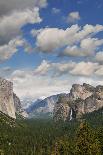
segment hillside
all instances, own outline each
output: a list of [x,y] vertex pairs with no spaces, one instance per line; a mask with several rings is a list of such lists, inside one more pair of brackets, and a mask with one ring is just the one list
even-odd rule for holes
[[[60,139],[65,136],[68,137],[67,143],[71,144],[69,150],[71,147],[71,152],[73,151],[75,136],[81,122],[85,119],[88,123],[92,129],[94,131],[95,131],[98,136],[101,143],[103,142],[103,138],[101,138],[101,136],[103,137],[102,131],[103,127],[103,109],[100,109],[100,110],[92,112],[92,113],[84,115],[82,120],[76,121],[75,120],[68,122],[63,122],[55,123],[51,120],[37,120],[39,119],[33,120],[35,119],[27,120],[20,120],[16,122],[7,116],[1,113],[0,116],[1,126],[0,128],[2,129],[0,133],[0,148],[4,154],[5,155],[18,155],[16,154],[25,155],[29,155],[33,154],[42,155],[51,155],[52,149],[52,147],[58,139]],[[65,139],[64,142],[65,144]],[[11,125],[12,123],[12,127]]]

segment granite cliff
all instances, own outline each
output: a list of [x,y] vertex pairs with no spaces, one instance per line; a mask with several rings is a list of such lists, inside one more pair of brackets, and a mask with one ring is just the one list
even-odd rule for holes
[[55,105],[53,115],[54,121],[63,120],[63,121],[70,120],[77,118],[81,118],[82,115],[88,113],[92,112],[99,109],[103,107],[103,86],[100,86],[94,87],[88,84],[84,83],[83,85],[76,84],[72,85],[72,87],[69,94],[65,97],[66,96],[61,96],[58,101]]
[[57,95],[50,96],[44,99],[39,99],[32,103],[31,104],[26,110],[30,118],[39,118],[52,117],[53,115],[53,110],[55,105],[58,100],[59,96],[61,96],[61,94],[57,94]]
[[22,109],[21,104],[19,99],[16,95],[15,93],[14,95],[13,88],[13,83],[9,81],[2,78],[0,78],[0,111],[9,116],[13,118],[16,118],[16,113],[24,116],[26,115],[26,112]]

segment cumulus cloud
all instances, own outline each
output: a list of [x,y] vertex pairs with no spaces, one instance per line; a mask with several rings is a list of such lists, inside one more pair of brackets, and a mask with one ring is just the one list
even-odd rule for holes
[[[55,74],[58,73],[59,76],[55,76],[53,77],[45,73],[45,77],[44,74],[42,71],[46,69],[43,68],[43,66],[46,67],[48,66],[48,62],[44,61],[43,61],[40,66],[39,66],[34,70],[29,69],[19,70],[20,69],[13,71],[12,72],[9,77],[9,80],[13,81],[14,85],[14,90],[18,96],[22,99],[26,97],[29,97],[35,99],[39,98],[43,96],[47,97],[51,95],[60,93],[65,92],[69,92],[69,88],[70,89],[72,84],[76,83],[80,83],[81,84],[84,82],[86,82],[94,85],[103,83],[102,79],[96,78],[92,78],[95,77],[90,75],[94,74],[96,75],[95,71],[99,69],[97,63],[86,62],[74,63],[74,65],[72,61],[72,64],[68,63],[58,64],[60,63],[53,63],[52,62],[51,67],[56,67],[56,71],[55,73],[55,68],[51,68],[53,69]],[[39,74],[35,74],[35,70],[36,72],[38,67],[39,69],[41,65],[42,66],[38,73]],[[65,78],[61,78],[61,75],[65,75],[66,74]],[[48,70],[50,69],[49,67]],[[66,73],[67,71],[68,73]],[[66,75],[68,74],[68,76]]]
[[80,62],[72,62],[74,61],[65,62],[57,63],[49,62],[45,60],[43,60],[41,64],[35,69],[34,74],[35,75],[41,76],[42,75],[46,75],[44,76],[50,75],[52,77],[59,77],[67,75],[65,76],[69,75],[69,77],[71,73],[71,75],[80,76],[91,76],[96,74],[101,67],[102,66],[97,63],[89,62],[82,61]]
[[97,49],[102,45],[103,45],[103,39],[100,40],[96,38],[85,38],[87,39],[83,39],[80,43],[80,44],[79,48],[77,45],[71,46],[67,46],[62,54],[62,55],[67,56],[89,56],[94,55]]
[[[39,33],[37,37],[37,46],[39,49],[40,50],[43,52],[45,52],[49,53],[56,49],[57,48],[59,48],[69,43],[73,44],[71,43],[73,43],[75,38],[73,37],[72,39],[72,36],[74,36],[74,34],[78,32],[80,28],[79,27],[78,25],[74,25],[72,26],[71,27],[66,29],[66,30],[55,28],[46,28]],[[71,36],[71,39],[70,37]]]
[[[3,0],[4,1],[0,1],[0,62],[1,62],[10,58],[11,58],[11,56],[17,52],[17,47],[20,46],[25,46],[25,51],[29,50],[30,52],[31,48],[28,42],[18,39],[18,36],[22,36],[21,28],[25,25],[29,23],[32,24],[41,22],[42,20],[40,17],[39,12],[39,8],[46,7],[47,5],[47,0],[22,0],[22,3],[21,0],[7,0],[9,1]],[[20,45],[21,43],[22,45]]]
[[21,31],[20,30],[22,27],[23,26],[28,23],[32,23],[30,24],[41,22],[42,19],[39,16],[39,9],[37,8],[35,8],[31,10],[29,9],[24,10],[19,12],[15,11],[10,14],[6,15],[7,16],[2,16],[0,19],[0,42],[1,44],[6,43],[15,37],[20,34]]
[[35,37],[44,29],[35,29],[31,30],[31,34],[34,38]]
[[88,47],[88,49],[83,49],[75,45],[73,46],[67,46],[64,51],[61,55],[66,56],[78,57],[79,56],[89,56],[95,51],[91,51]]
[[80,16],[79,12],[73,12],[69,13],[69,14],[67,18],[67,22],[70,23],[74,23],[81,19]]
[[94,74],[94,73],[98,68],[98,63],[86,62],[78,62],[80,63],[76,64],[74,68],[72,68],[74,69],[69,72],[73,75],[79,76],[77,75],[84,76],[90,76]]
[[60,13],[60,9],[56,8],[52,8],[52,13],[55,14],[56,14]]
[[54,78],[53,81],[55,78],[64,77],[69,78],[71,76],[80,77],[78,78],[83,77],[87,77],[85,78],[89,77],[91,78],[96,77],[97,79],[101,76],[103,76],[103,65],[99,64],[99,63],[87,61],[88,62],[84,61],[76,62],[72,61],[66,62],[60,62],[62,63],[56,62],[56,63],[45,61],[47,60],[43,60],[39,66],[37,66],[33,72],[33,75],[36,76],[41,76],[46,77],[51,76],[49,77]]
[[6,67],[0,68],[0,77],[8,77],[13,71],[13,69],[11,67],[7,66]]
[[[1,70],[4,72],[5,72],[5,77],[14,83],[14,90],[17,95],[22,99],[26,97],[32,98],[35,99],[39,98],[43,96],[47,97],[51,95],[65,92],[69,92],[69,88],[70,89],[72,84],[76,83],[80,83],[81,84],[84,82],[86,82],[90,84],[96,85],[103,83],[103,80],[100,78],[99,77],[103,76],[103,68],[102,64],[101,66],[97,63],[85,62],[67,62],[57,63],[49,62],[45,60],[43,60],[43,62],[38,66],[34,69],[25,69],[27,68],[20,70],[22,69],[15,70],[8,67]],[[51,72],[49,75],[48,72]],[[99,74],[100,72],[101,74],[101,75]],[[96,79],[95,77],[96,75]]]
[[74,68],[72,67],[74,67],[76,63],[71,61],[67,63],[68,62],[55,63],[49,62],[45,60],[43,60],[39,66],[35,69],[34,74],[37,75],[47,75],[48,73],[53,77],[61,76],[69,73],[70,70]]
[[7,14],[15,10],[19,10],[17,11],[23,10],[27,8],[29,8],[40,7],[40,8],[48,6],[47,5],[47,0],[21,0],[23,1],[19,0],[1,0],[0,3],[0,16]]
[[76,64],[76,63],[71,61],[69,62],[57,63],[53,63],[51,64],[52,68],[53,77],[59,77],[60,76],[69,74],[70,70],[72,70]]
[[17,36],[22,36],[21,34],[21,30],[22,26],[23,26],[28,23],[32,23],[30,24],[41,22],[42,20],[39,15],[39,8],[35,8],[33,9],[27,9],[20,11],[15,11],[7,15],[0,17],[0,62],[4,61],[12,57],[12,55],[16,53],[18,51],[17,48],[19,46],[23,46],[25,47],[25,51],[29,50],[30,51],[31,49],[30,44],[25,41],[23,40],[25,39],[19,39],[21,38]]
[[103,63],[103,51],[100,51],[96,53],[95,60],[98,62]]
[[66,80],[64,81],[54,78],[56,79],[52,80],[51,79],[51,78],[47,76],[45,79],[45,77],[36,75],[34,77],[34,71],[32,70],[16,70],[10,75],[9,79],[13,81],[14,85],[14,90],[19,97],[22,98],[28,97],[36,99],[41,97],[44,96],[46,97],[54,94],[59,94],[57,93],[68,91],[69,83],[67,86],[67,82]]
[[51,66],[51,64],[45,60],[43,60],[41,64],[35,69],[34,74],[43,75],[47,74],[47,73],[49,70]]
[[[36,45],[39,51],[46,53],[50,53],[57,50],[61,50],[59,49],[62,48],[66,46],[71,47],[73,46],[73,49],[70,50],[74,51],[72,50],[75,49],[75,52],[77,56],[79,52],[81,54],[79,55],[86,55],[86,51],[88,48],[87,54],[87,55],[91,54],[91,52],[93,53],[95,49],[99,46],[101,46],[103,40],[99,40],[98,38],[92,38],[95,34],[101,31],[103,31],[103,26],[101,25],[95,25],[97,26],[89,25],[85,25],[82,29],[80,26],[76,25],[72,25],[72,26],[68,28],[65,30],[57,28],[47,28],[43,29],[37,34]],[[79,45],[77,44],[80,44],[80,48],[75,46]],[[82,54],[78,51],[84,52]],[[88,44],[88,47],[87,46]],[[83,49],[80,49],[81,48]]]
[[5,61],[6,60],[7,60],[13,56],[18,50],[18,47],[22,47],[22,45],[25,49],[30,46],[27,44],[29,43],[25,42],[27,41],[22,38],[18,36],[17,38],[16,36],[16,38],[9,41],[9,43],[4,45],[0,46],[0,63]]
[[100,65],[97,71],[95,71],[95,75],[98,76],[102,76],[103,78],[103,65]]

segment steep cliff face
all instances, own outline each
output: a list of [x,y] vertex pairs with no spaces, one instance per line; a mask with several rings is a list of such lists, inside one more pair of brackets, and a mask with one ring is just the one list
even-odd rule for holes
[[55,122],[62,120],[62,121],[66,121],[67,120],[69,115],[67,114],[69,114],[71,109],[68,105],[67,103],[59,103],[59,102],[55,105],[54,110],[54,118]]
[[23,115],[23,116],[26,115],[25,111],[22,109],[21,104],[19,99],[16,95],[15,93],[14,95],[13,88],[13,83],[4,79],[0,78],[0,111],[4,113],[13,118],[16,118],[16,113]]
[[13,97],[15,109],[17,114],[20,115],[22,115],[24,117],[28,117],[28,115],[26,111],[22,108],[20,100],[15,93],[13,93]]
[[73,85],[70,91],[70,94],[69,95],[72,100],[77,100],[75,99],[80,98],[84,100],[88,97],[92,95],[95,90],[95,88],[94,87],[84,83],[83,85],[75,84]]
[[[75,84],[73,85],[67,98],[63,97],[57,102],[54,108],[54,120],[56,121],[62,118],[64,121],[67,120],[71,120],[77,118],[81,118],[82,115],[87,113],[94,112],[92,111],[97,110],[103,107],[103,86],[97,86],[96,88],[90,85],[84,83],[83,85]],[[61,108],[61,104],[62,106],[64,108]],[[65,109],[64,113],[63,110],[63,109]]]
[[0,78],[0,111],[1,111],[6,114],[10,116],[11,117],[16,118],[15,113],[16,112],[14,104],[13,95],[13,84],[10,82],[4,79]]

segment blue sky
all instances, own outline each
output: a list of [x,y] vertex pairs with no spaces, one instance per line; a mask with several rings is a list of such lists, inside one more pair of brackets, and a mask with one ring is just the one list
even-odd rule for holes
[[[0,24],[1,22],[0,31],[0,67],[1,69],[0,76],[7,78],[14,82],[14,88],[16,92],[21,98],[26,96],[30,96],[34,98],[38,98],[42,96],[48,96],[57,93],[66,91],[67,92],[71,86],[72,83],[79,83],[86,82],[95,85],[99,84],[103,84],[102,78],[103,74],[103,33],[103,0],[38,0],[30,0],[29,2],[26,0],[16,2],[15,0],[8,0],[8,2],[2,0],[0,3]],[[35,93],[35,85],[38,90]],[[20,94],[22,90],[24,93]],[[28,84],[25,86],[25,82]],[[32,88],[29,92],[29,90],[32,86]],[[3,10],[2,6],[5,8]],[[43,83],[43,86],[40,84]],[[12,3],[14,2],[18,4]]]
[[[92,1],[86,0],[63,0],[59,0],[53,1],[55,0],[50,0],[48,1],[48,5],[47,7],[40,10],[40,17],[42,17],[43,21],[40,23],[32,24],[28,24],[22,28],[23,33],[24,37],[25,38],[29,41],[32,46],[34,46],[34,40],[30,34],[30,31],[33,29],[39,29],[47,27],[55,27],[65,29],[73,24],[71,23],[67,23],[64,18],[66,18],[70,12],[78,11],[80,14],[81,19],[82,20],[78,21],[75,22],[81,26],[83,26],[86,24],[90,24],[94,25],[98,23],[99,24],[103,24],[103,16],[102,18],[103,10],[103,4],[102,0],[90,0]],[[29,53],[31,54],[25,53],[26,52],[22,49],[21,49],[16,53],[8,60],[0,64],[1,67],[6,66],[15,67],[13,68],[26,67],[35,67],[35,65],[38,65],[42,60],[46,58],[47,59],[56,61],[60,61],[60,58],[57,58],[53,55],[48,55],[36,53]],[[55,14],[56,13],[52,13],[52,9],[55,8],[56,8],[60,10],[60,12]],[[103,34],[102,35],[100,34],[101,38]]]

